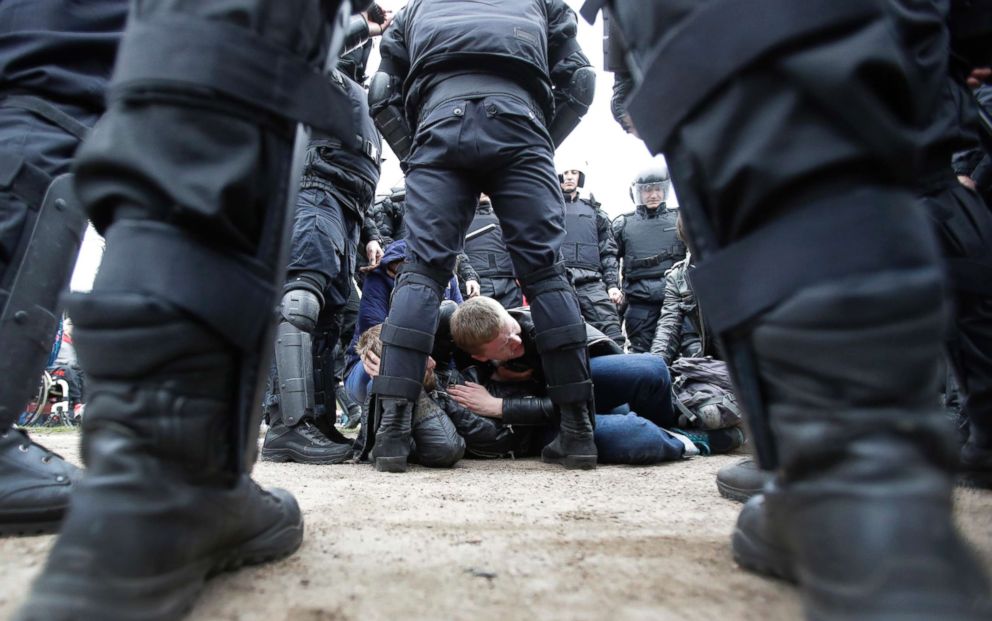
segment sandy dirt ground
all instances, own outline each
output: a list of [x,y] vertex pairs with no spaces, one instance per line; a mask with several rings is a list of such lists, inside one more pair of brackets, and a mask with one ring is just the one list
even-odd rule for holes
[[[744,573],[732,562],[728,542],[740,505],[720,498],[713,483],[716,470],[741,456],[699,458],[655,467],[603,467],[591,472],[570,472],[535,461],[464,461],[448,472],[414,467],[405,475],[379,474],[367,465],[313,466],[259,462],[255,472],[261,483],[293,490],[305,514],[307,532],[300,552],[281,562],[225,574],[211,581],[189,618],[198,621],[314,621],[558,619],[623,621],[704,619],[772,621],[800,619],[800,603],[792,586]],[[52,536],[0,539],[0,562],[7,587],[0,592],[0,618],[8,619],[24,597],[29,583],[41,569]],[[963,530],[992,572],[992,492],[957,490],[957,517]],[[77,434],[39,435],[40,441],[78,464]]]

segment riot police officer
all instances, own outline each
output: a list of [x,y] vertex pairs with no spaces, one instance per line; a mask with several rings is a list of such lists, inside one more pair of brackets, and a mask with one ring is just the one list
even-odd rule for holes
[[261,453],[262,459],[315,464],[338,464],[351,456],[352,443],[335,429],[336,409],[334,354],[342,335],[342,314],[352,295],[354,267],[358,244],[364,247],[369,264],[376,265],[383,253],[377,228],[366,217],[366,209],[372,204],[380,170],[381,139],[367,111],[366,90],[335,69],[329,75],[346,89],[360,122],[361,149],[346,149],[337,138],[316,130],[309,143],[296,206],[288,272],[281,304],[282,319],[277,329],[274,358],[265,405],[269,425]]
[[[913,196],[927,129],[937,113],[950,45],[943,26],[944,2],[832,0],[682,3],[631,3],[589,0],[582,11],[588,19],[608,4],[610,35],[612,66],[623,65],[638,83],[623,107],[652,153],[664,152],[676,182],[696,264],[691,282],[708,325],[717,336],[748,414],[757,457],[764,468],[778,471],[774,483],[744,506],[733,537],[734,558],[746,568],[799,582],[809,619],[983,619],[989,616],[988,583],[954,526],[951,513],[951,472],[956,456],[935,397],[944,324],[943,278],[933,232]],[[968,27],[991,23],[988,2],[958,4],[977,10]]]
[[617,311],[617,305],[622,302],[623,297],[618,285],[618,272],[617,249],[609,218],[595,199],[581,197],[579,190],[584,187],[586,176],[583,170],[573,167],[562,170],[558,175],[565,203],[565,219],[566,237],[562,247],[562,257],[569,270],[584,319],[623,347],[625,342]]
[[513,271],[513,263],[503,238],[498,219],[493,210],[491,200],[487,195],[482,194],[465,238],[464,251],[472,267],[478,275],[481,294],[496,300],[505,308],[515,308],[523,305],[523,296]]
[[574,467],[593,468],[597,459],[591,424],[592,388],[584,346],[585,326],[563,265],[556,263],[563,234],[563,205],[553,163],[552,149],[575,127],[591,101],[595,75],[575,39],[575,15],[561,0],[510,0],[491,5],[467,1],[414,0],[398,12],[381,43],[382,62],[370,85],[370,104],[378,126],[406,167],[408,255],[394,290],[390,314],[381,335],[384,346],[379,376],[373,381],[374,457],[376,469],[405,471],[409,446],[410,426],[428,355],[432,349],[442,291],[449,278],[481,191],[491,197],[522,288],[531,306],[552,399],[561,410],[562,432],[543,452],[544,459]]
[[664,299],[664,275],[673,265],[685,257],[687,247],[677,236],[677,210],[667,208],[671,190],[671,180],[666,166],[652,166],[638,173],[631,186],[630,195],[637,208],[616,218],[613,223],[613,232],[622,264],[623,290],[627,304],[624,320],[631,353],[649,353]]
[[0,63],[4,95],[0,102],[0,352],[0,492],[0,534],[51,532],[57,528],[69,504],[69,493],[80,476],[79,470],[12,427],[35,389],[55,338],[61,312],[58,297],[67,284],[87,221],[71,190],[68,173],[75,150],[104,109],[104,94],[127,14],[127,3],[123,0],[94,1],[82,10],[69,11],[63,0],[13,0],[0,5]]
[[[260,421],[260,380],[266,372],[279,293],[285,281],[284,239],[299,182],[294,160],[301,162],[308,140],[301,121],[340,141],[342,150],[363,151],[348,91],[323,73],[333,37],[347,19],[349,3],[258,0],[194,3],[171,0],[134,0],[118,56],[109,108],[82,146],[75,161],[77,194],[107,245],[91,293],[71,295],[68,305],[75,327],[75,345],[90,386],[81,447],[88,469],[73,493],[71,510],[19,619],[176,619],[187,611],[209,575],[290,555],[301,545],[304,519],[288,491],[263,489],[250,479]],[[89,3],[72,3],[71,12],[89,10]]]

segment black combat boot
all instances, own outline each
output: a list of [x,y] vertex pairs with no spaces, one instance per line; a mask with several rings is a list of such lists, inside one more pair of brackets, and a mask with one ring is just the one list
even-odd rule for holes
[[275,419],[270,425],[265,436],[261,454],[263,460],[277,462],[293,462],[316,465],[339,464],[350,458],[352,450],[351,443],[333,441],[322,432],[308,419],[304,419],[291,427],[284,425],[281,419]]
[[56,532],[69,505],[70,493],[82,474],[81,470],[66,461],[60,456],[33,442],[25,432],[12,428],[0,434],[0,535],[27,535]]
[[236,448],[248,434],[238,427],[231,403],[242,379],[233,350],[212,331],[196,324],[175,309],[137,295],[93,294],[73,304],[77,350],[90,378],[89,402],[83,426],[82,453],[88,469],[73,495],[71,511],[27,603],[16,618],[22,620],[138,621],[178,619],[188,610],[209,576],[245,565],[277,559],[293,553],[302,541],[303,521],[299,506],[286,490],[263,491],[243,470]]
[[734,558],[745,568],[798,581],[808,619],[817,621],[954,619],[976,621],[990,618],[988,585],[983,572],[955,528],[952,517],[951,482],[956,455],[950,427],[936,403],[942,330],[945,324],[940,275],[937,269],[920,267],[847,278],[804,288],[757,321],[751,333],[767,414],[778,447],[779,467],[776,480],[744,506],[733,539]]
[[370,454],[377,471],[384,472],[406,472],[409,453],[415,404],[406,399],[379,396],[373,399],[370,408],[370,415],[374,407],[377,428],[374,437],[374,445]]
[[959,482],[965,486],[986,489],[992,489],[992,439],[972,423],[969,438],[961,449],[960,456],[960,470]]
[[746,502],[753,496],[760,493],[767,482],[773,478],[773,472],[762,470],[753,459],[747,458],[736,463],[722,468],[717,473],[716,482],[719,493],[725,498],[739,502]]
[[542,450],[542,460],[546,463],[558,463],[569,469],[595,469],[598,455],[593,435],[593,425],[588,405],[584,403],[574,403],[560,406],[561,418],[560,430],[556,438]]

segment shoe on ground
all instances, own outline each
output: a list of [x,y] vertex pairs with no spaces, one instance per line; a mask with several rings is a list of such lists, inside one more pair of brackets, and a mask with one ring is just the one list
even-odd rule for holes
[[752,497],[760,493],[767,482],[775,476],[769,471],[761,470],[753,459],[749,458],[722,468],[717,473],[716,482],[719,493],[725,498],[739,502],[746,502]]
[[337,442],[329,438],[316,427],[310,420],[304,419],[295,426],[289,427],[277,421],[269,427],[266,433],[261,454],[263,460],[277,462],[292,462],[317,465],[340,464],[350,458],[352,453],[352,444],[348,442]]
[[27,535],[52,533],[57,531],[69,506],[69,497],[75,483],[79,481],[82,471],[56,454],[33,442],[25,432],[12,428],[0,434],[0,535]]

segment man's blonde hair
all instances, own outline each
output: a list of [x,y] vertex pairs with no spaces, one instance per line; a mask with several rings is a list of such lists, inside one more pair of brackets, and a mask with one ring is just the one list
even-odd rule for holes
[[472,355],[479,355],[486,344],[498,337],[501,329],[509,316],[505,309],[494,299],[483,296],[477,296],[462,303],[454,312],[450,321],[450,328],[452,337],[456,345],[464,351]]

